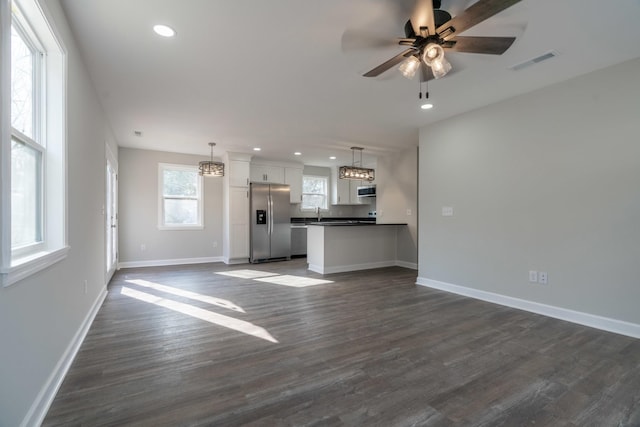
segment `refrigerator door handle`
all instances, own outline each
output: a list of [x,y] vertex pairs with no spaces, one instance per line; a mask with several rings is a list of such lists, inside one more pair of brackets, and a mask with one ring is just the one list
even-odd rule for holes
[[270,195],[267,196],[268,217],[268,235],[271,236],[273,231],[273,206],[272,199]]

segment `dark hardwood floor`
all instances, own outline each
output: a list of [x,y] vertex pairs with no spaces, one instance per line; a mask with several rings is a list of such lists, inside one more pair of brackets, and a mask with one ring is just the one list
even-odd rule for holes
[[[110,284],[109,293],[47,415],[43,425],[98,425],[330,426],[337,425],[396,426],[640,426],[640,340],[638,340],[414,285],[417,272],[399,267],[323,276],[307,271],[304,258],[288,262],[230,266],[216,264],[119,270]],[[332,282],[315,284],[310,279],[324,279]]]

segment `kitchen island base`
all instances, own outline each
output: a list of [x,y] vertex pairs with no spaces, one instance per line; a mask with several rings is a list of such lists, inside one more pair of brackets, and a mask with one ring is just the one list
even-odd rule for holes
[[322,274],[336,273],[386,267],[397,265],[397,232],[399,227],[405,227],[407,224],[362,224],[341,226],[337,225],[309,224],[307,231],[307,260],[309,270]]

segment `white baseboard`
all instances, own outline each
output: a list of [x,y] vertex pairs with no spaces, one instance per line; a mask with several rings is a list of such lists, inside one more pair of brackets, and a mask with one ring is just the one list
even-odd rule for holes
[[49,377],[20,425],[23,427],[41,425],[76,355],[89,330],[92,323],[107,295],[106,285],[94,302],[93,306],[86,316],[82,323]]
[[384,261],[368,263],[327,267],[318,266],[309,264],[309,269],[312,271],[317,272],[321,274],[328,274],[345,272],[356,271],[379,268],[387,267],[396,266],[396,260],[392,261]]
[[121,262],[118,264],[118,268],[128,268],[143,267],[162,266],[195,264],[206,263],[223,262],[226,260],[222,257],[201,257],[197,258],[166,259],[162,260],[151,260],[137,261]]
[[418,268],[417,263],[412,263],[396,260],[394,261],[385,261],[370,263],[337,266],[331,267],[323,267],[319,265],[309,264],[307,269],[322,274],[326,274],[346,272],[363,270],[396,266],[417,270]]
[[247,258],[223,258],[222,261],[226,264],[230,265],[241,264],[245,264],[249,263],[249,259]]
[[418,264],[416,263],[412,263],[404,261],[396,260],[395,265],[401,267],[416,270],[418,270]]
[[605,317],[560,307],[553,306],[494,293],[466,287],[451,284],[421,277],[418,277],[416,284],[461,295],[497,304],[527,311],[606,331],[628,336],[635,338],[640,338],[640,325],[620,320]]

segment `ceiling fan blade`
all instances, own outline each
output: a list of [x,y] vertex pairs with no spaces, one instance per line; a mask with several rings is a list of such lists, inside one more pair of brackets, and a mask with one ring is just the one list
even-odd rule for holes
[[[483,21],[495,15],[522,0],[479,0],[467,9],[444,24],[436,30],[446,41]],[[454,31],[447,31],[452,27]]]
[[379,75],[400,63],[415,53],[415,49],[406,49],[406,50],[386,61],[363,75],[365,77],[375,77]]
[[342,34],[341,45],[343,52],[362,49],[369,49],[384,48],[398,45],[398,41],[399,40],[387,37],[385,35],[359,30],[347,30]]
[[420,69],[419,74],[420,72],[419,78],[420,76],[420,82],[424,82],[429,81],[434,79],[434,76],[432,71],[430,67],[428,66],[423,62],[421,62]]
[[435,27],[433,4],[433,0],[416,0],[415,6],[410,19],[416,35],[422,35],[421,28],[426,27],[428,31],[428,35],[434,35],[436,30]]
[[449,50],[457,52],[487,54],[502,55],[512,44],[516,38],[514,37],[488,37],[466,36],[459,36],[450,40],[455,43]]

